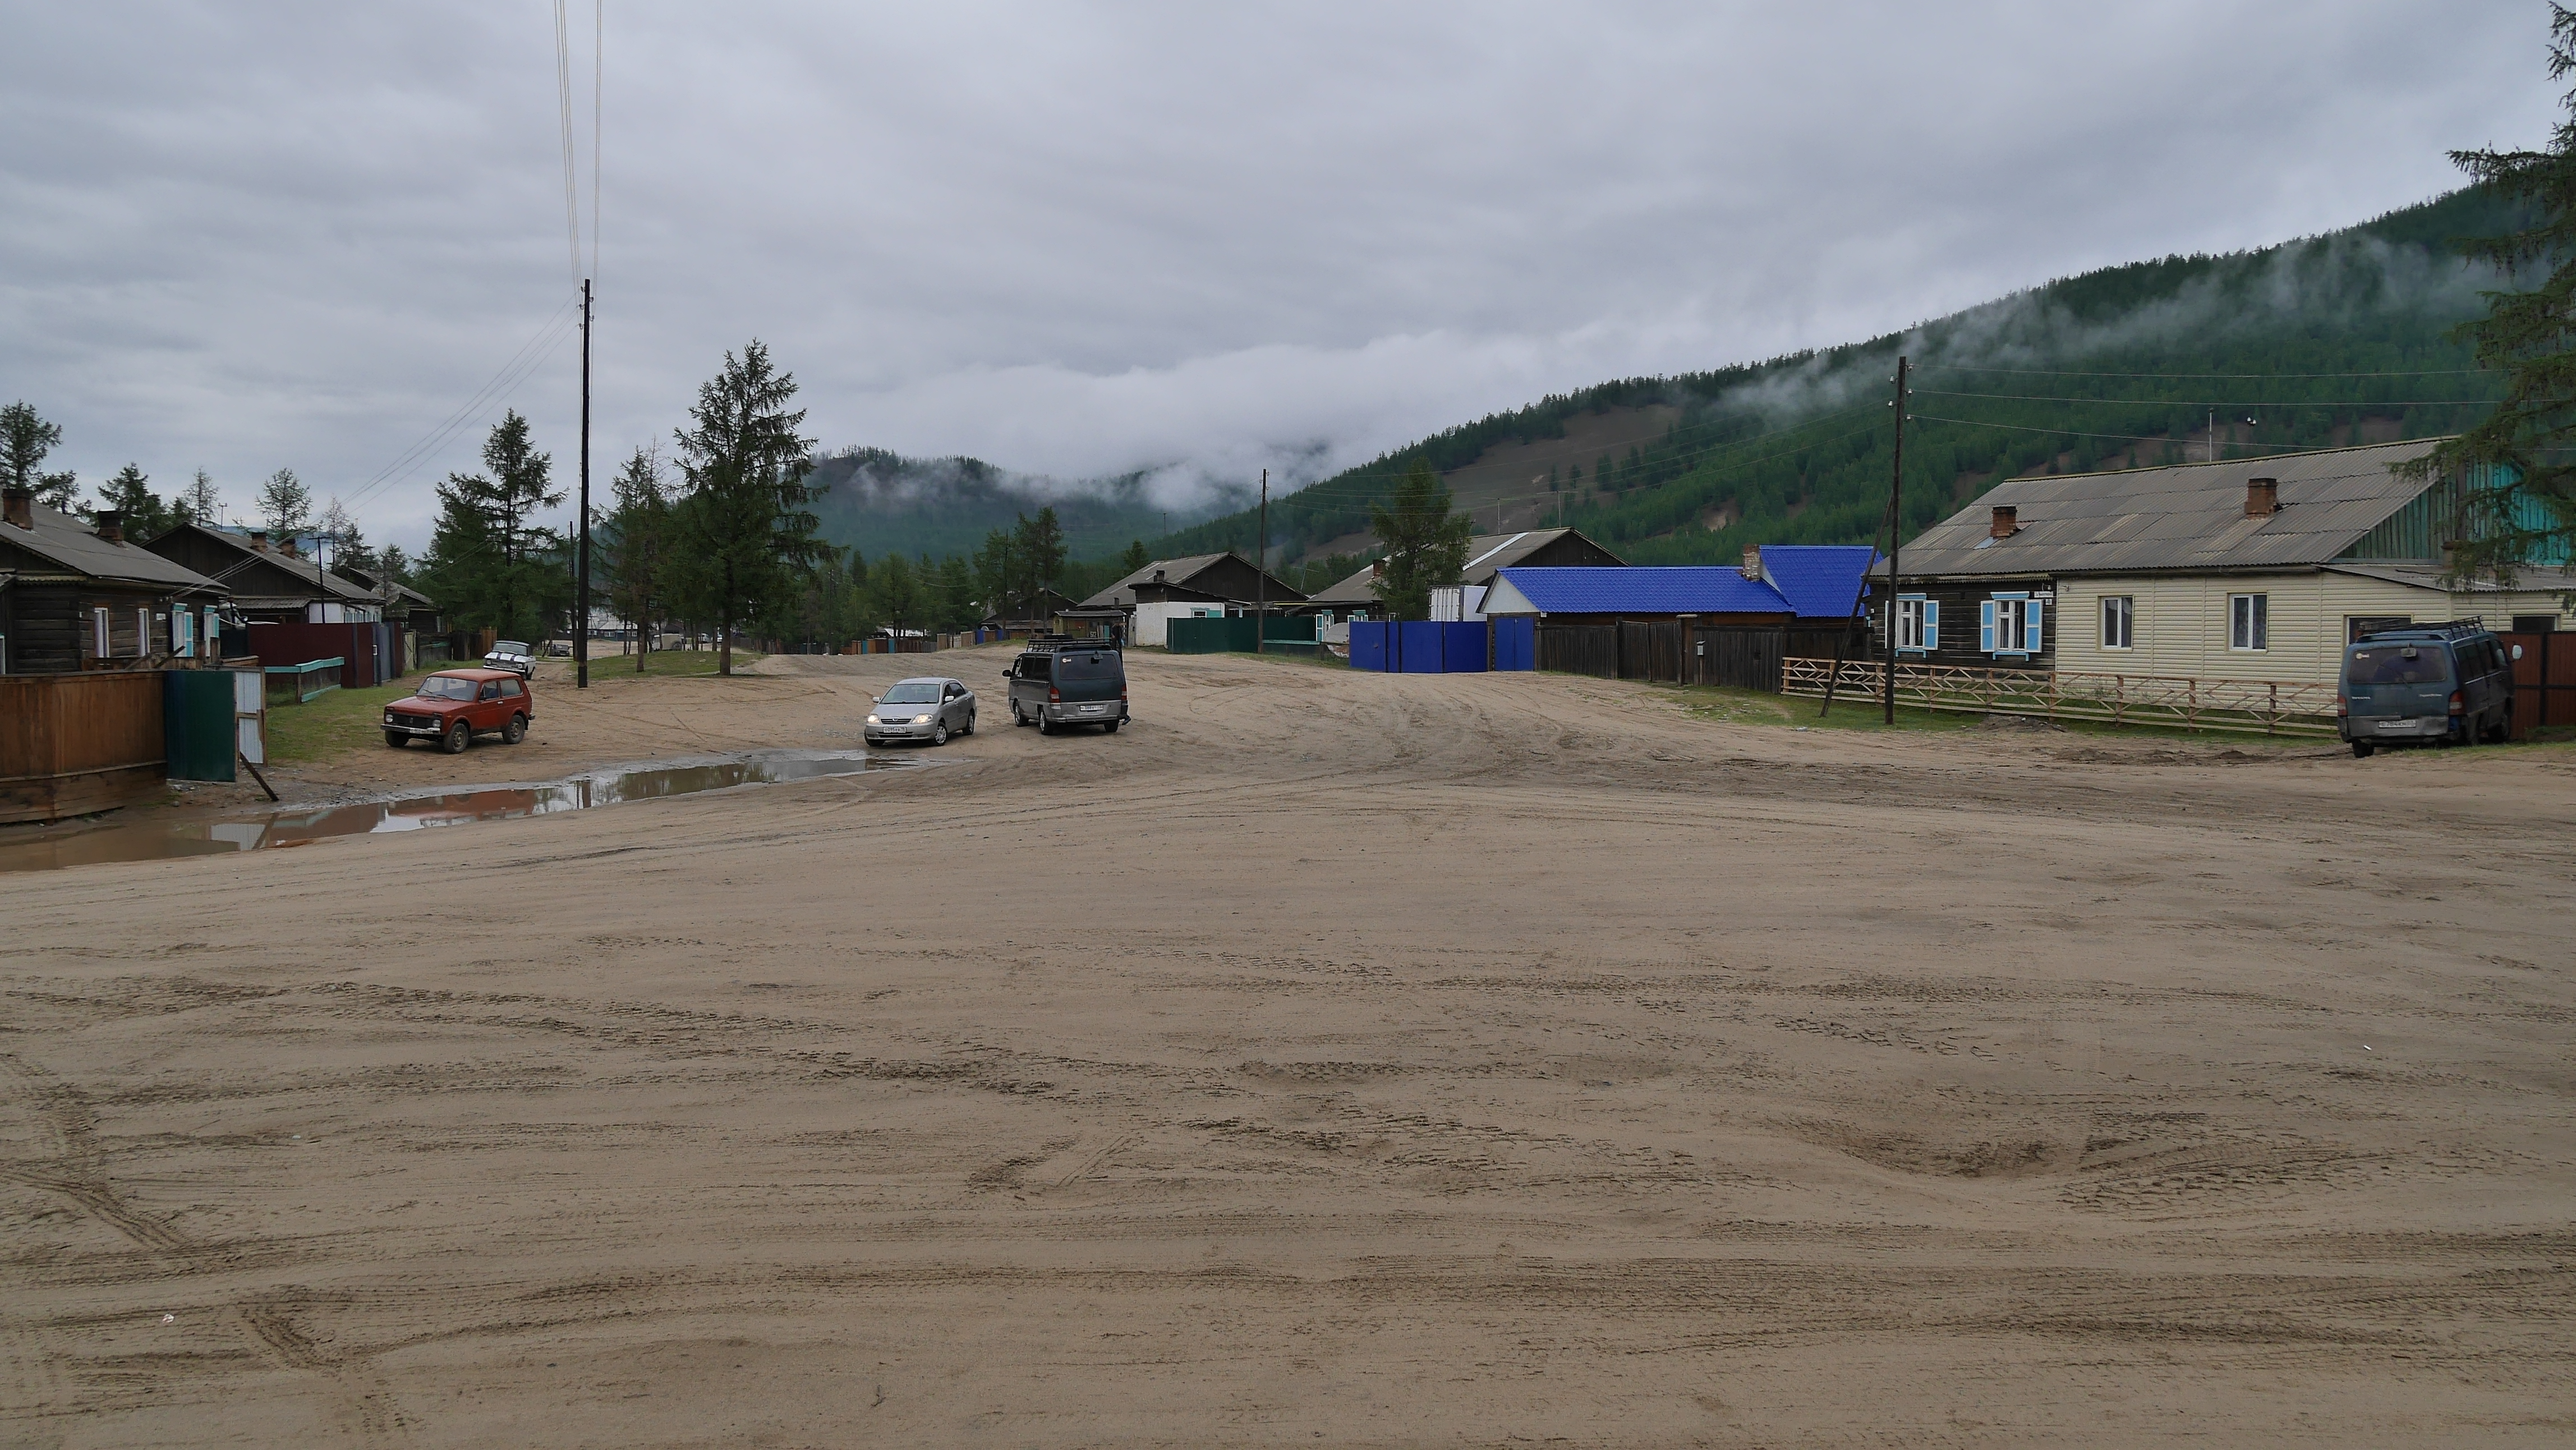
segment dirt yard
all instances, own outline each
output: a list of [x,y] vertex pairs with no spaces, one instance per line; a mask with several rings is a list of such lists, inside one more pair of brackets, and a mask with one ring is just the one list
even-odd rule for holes
[[357,754],[301,778],[314,791],[503,779],[714,747],[853,744],[870,685],[927,664],[986,692],[985,727],[921,768],[241,855],[0,876],[0,1441],[29,1446],[1659,1445],[2564,1445],[2576,1437],[2575,750],[2558,746],[2382,758],[2008,731],[1929,737],[1728,726],[1689,715],[1669,691],[1550,676],[1364,676],[1269,660],[1137,657],[1131,730],[1045,739],[1007,725],[991,650],[920,659],[767,660],[756,677],[548,687],[533,746]]

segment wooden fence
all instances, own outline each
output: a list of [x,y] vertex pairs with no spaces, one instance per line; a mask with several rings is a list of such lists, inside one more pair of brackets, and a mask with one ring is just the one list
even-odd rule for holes
[[[1537,669],[1672,684],[1727,686],[1777,692],[1782,688],[1782,661],[1797,654],[1830,653],[1846,627],[1838,625],[1700,625],[1684,622],[1625,622],[1595,625],[1541,625],[1538,630]],[[1866,643],[1855,638],[1855,649]]]
[[[2209,679],[1899,664],[1893,671],[1896,703],[1922,709],[2255,733],[2334,736],[2337,732],[2333,684]],[[1880,706],[1884,665],[1876,662],[1846,662],[1834,689],[1835,699]],[[1784,662],[1782,694],[1820,699],[1832,674],[1831,660],[1793,657]]]
[[158,797],[166,787],[162,674],[158,670],[0,676],[0,758],[0,822],[42,821],[103,810]]

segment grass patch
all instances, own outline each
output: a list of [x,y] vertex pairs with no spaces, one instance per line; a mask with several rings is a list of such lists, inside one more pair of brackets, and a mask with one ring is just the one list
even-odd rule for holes
[[[642,674],[647,677],[704,677],[717,675],[719,655],[714,651],[661,650],[645,653]],[[595,653],[589,661],[594,682],[608,676],[637,676],[636,659],[633,655]],[[737,673],[750,663],[764,657],[760,654],[737,648],[733,655],[733,663]],[[570,661],[555,661],[569,669]]]
[[418,682],[417,677],[393,684],[362,689],[334,689],[305,704],[271,704],[267,714],[267,744],[270,760],[279,763],[311,762],[370,745],[382,750],[382,710],[389,702],[409,696]]
[[[1872,701],[1837,699],[1829,715],[1820,716],[1821,701],[1729,687],[1669,687],[1682,697],[1689,713],[1724,723],[1883,732],[1890,731],[1943,734],[1989,729],[1988,716],[1980,712],[1927,710],[1899,704],[1893,728],[1885,722],[1883,707]],[[2122,725],[2105,722],[2010,716],[2001,718],[2027,721],[2032,731],[2080,736],[2185,740],[2227,744],[2244,748],[2310,748],[2340,745],[2332,736],[2275,735],[2227,730],[2195,730],[2163,725]]]

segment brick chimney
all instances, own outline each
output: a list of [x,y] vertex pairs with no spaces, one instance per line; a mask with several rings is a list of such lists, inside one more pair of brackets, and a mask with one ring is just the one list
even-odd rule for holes
[[256,551],[265,552],[269,550],[268,536],[265,530],[250,530],[247,535],[251,545]]
[[2248,480],[2244,511],[2245,517],[2267,517],[2280,511],[2277,480],[2270,478],[2252,478]]
[[299,557],[298,547],[294,536],[290,533],[281,537],[278,547],[280,552],[286,557],[291,559]]
[[1740,571],[1747,580],[1760,580],[1763,576],[1763,567],[1759,545],[1748,545],[1743,547]]
[[114,509],[101,509],[95,512],[93,519],[93,531],[98,538],[109,543],[123,543],[124,539],[122,523],[122,511]]
[[32,530],[32,490],[20,488],[0,489],[0,520],[21,529]]
[[1997,540],[2009,538],[2018,531],[2017,506],[1993,506],[1990,526],[1990,537]]

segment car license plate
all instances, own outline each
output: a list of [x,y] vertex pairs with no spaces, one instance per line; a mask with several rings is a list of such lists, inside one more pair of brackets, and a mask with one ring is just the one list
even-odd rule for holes
[[1104,713],[1106,707],[1099,705],[1088,705],[1081,707],[1081,713],[1088,715]]
[[2415,722],[2408,720],[2383,720],[2376,722],[2375,728],[2382,731],[2405,730],[2414,728]]

